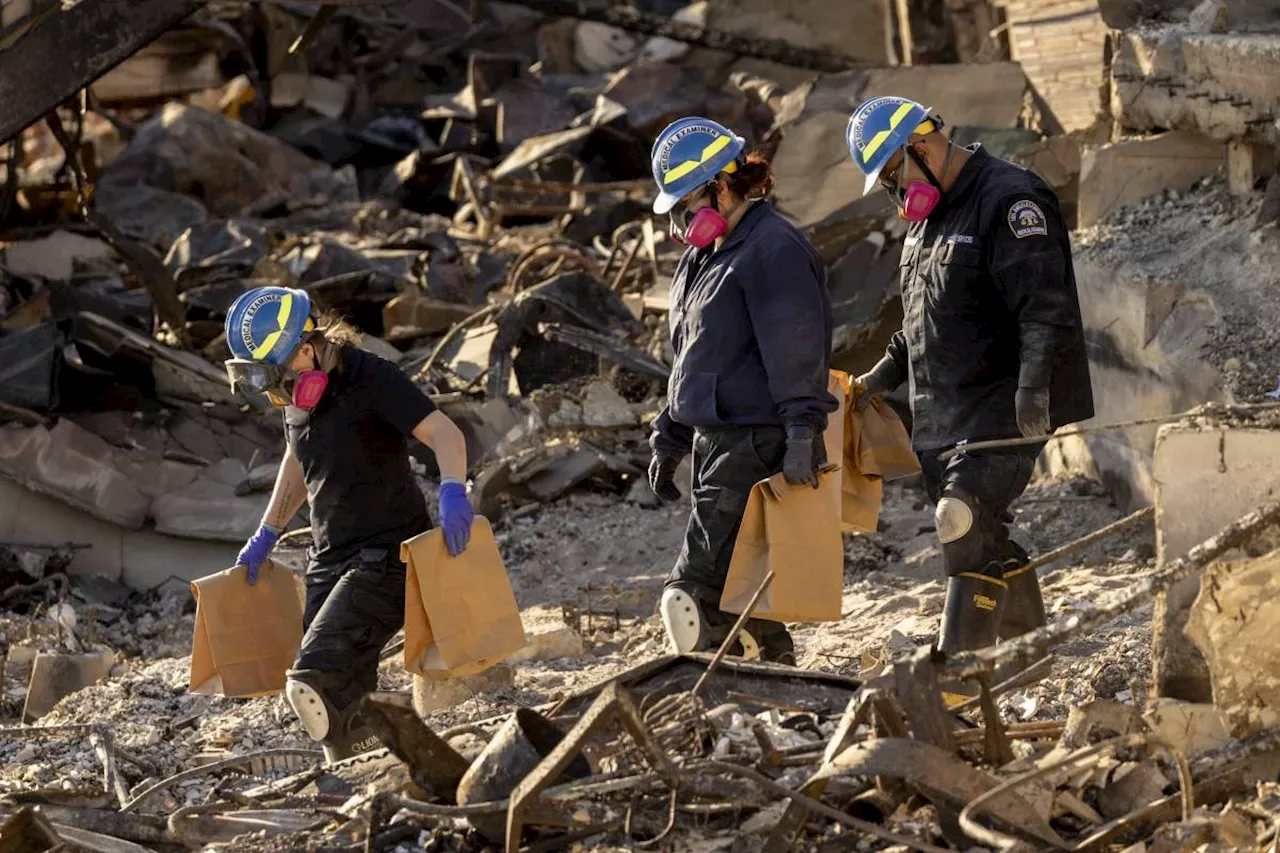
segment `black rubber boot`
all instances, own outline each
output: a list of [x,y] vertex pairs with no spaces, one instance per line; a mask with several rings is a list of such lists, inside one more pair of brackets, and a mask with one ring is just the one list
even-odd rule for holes
[[[997,641],[1007,593],[1006,583],[999,577],[1000,567],[998,563],[990,563],[985,572],[965,572],[947,579],[947,596],[938,639],[938,649],[947,654],[976,650],[992,645]],[[949,708],[979,694],[977,682],[967,680],[963,682],[947,682],[942,685],[943,698]]]
[[365,724],[357,709],[358,702],[341,711],[336,727],[336,731],[331,731],[322,744],[327,763],[332,764],[354,756],[380,748],[384,746],[372,728]]
[[[1004,579],[1008,586],[1005,605],[1000,625],[999,639],[1006,640],[1037,629],[1048,623],[1037,573],[1029,565],[1023,552],[1018,558],[1006,559]],[[998,684],[1010,680],[1033,664],[1014,662],[997,666],[993,675],[993,683]]]
[[1021,635],[1045,625],[1047,621],[1045,609],[1037,573],[1025,563],[1019,566],[1010,566],[1008,560],[1003,578],[1008,586],[1004,610],[1000,625],[999,636],[1002,640]]
[[742,633],[751,637],[743,643],[749,645],[753,642],[758,648],[758,656],[761,661],[792,666],[796,666],[796,659],[794,641],[786,626],[782,623],[753,618],[748,621]]

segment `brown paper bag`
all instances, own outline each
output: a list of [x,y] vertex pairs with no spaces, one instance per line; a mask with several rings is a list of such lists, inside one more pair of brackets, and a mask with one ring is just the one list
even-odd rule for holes
[[920,470],[918,459],[912,450],[910,437],[901,421],[888,404],[879,397],[873,398],[861,413],[852,406],[861,390],[850,378],[846,383],[846,401],[843,420],[843,474],[841,488],[841,527],[846,532],[874,532],[877,528],[883,493],[883,482],[907,476]]
[[[824,433],[824,443],[829,464],[843,465],[845,438],[845,414],[849,404],[848,390],[852,382],[852,378],[842,371],[830,370],[829,375],[828,391],[836,398],[838,405],[837,410],[828,416],[827,428]],[[839,487],[829,490],[838,515],[841,509],[842,491]]]
[[239,566],[195,581],[191,584],[197,603],[189,683],[189,692],[239,697],[268,695],[283,690],[287,671],[293,664],[302,638],[302,587],[290,569],[268,560],[261,568],[257,582],[251,586],[247,583],[247,568]]
[[487,669],[525,646],[525,635],[514,594],[488,520],[476,515],[468,548],[456,558],[448,555],[442,530],[435,529],[402,543],[401,556],[407,567],[406,582],[404,668],[409,672],[436,679],[460,677]]
[[761,599],[753,616],[780,622],[816,622],[840,620],[841,613],[844,553],[838,514],[840,471],[832,466],[821,472],[819,488],[789,486],[781,472],[753,486],[733,553],[719,608],[730,613],[742,613],[770,569],[776,576]]

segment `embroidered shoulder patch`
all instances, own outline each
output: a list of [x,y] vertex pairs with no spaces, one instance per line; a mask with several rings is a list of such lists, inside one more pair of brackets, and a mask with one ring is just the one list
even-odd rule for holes
[[1048,236],[1047,220],[1042,210],[1035,202],[1028,200],[1021,200],[1014,203],[1010,208],[1008,214],[1008,223],[1015,237],[1019,239],[1031,236]]

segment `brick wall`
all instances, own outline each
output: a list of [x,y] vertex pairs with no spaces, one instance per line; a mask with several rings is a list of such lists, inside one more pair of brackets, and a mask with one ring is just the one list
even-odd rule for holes
[[1104,81],[1103,52],[1105,39],[1109,31],[1099,12],[1097,0],[995,0],[1006,11],[1011,58],[1021,63],[1026,75],[1066,131],[1086,129],[1092,125],[1102,108],[1102,88]]

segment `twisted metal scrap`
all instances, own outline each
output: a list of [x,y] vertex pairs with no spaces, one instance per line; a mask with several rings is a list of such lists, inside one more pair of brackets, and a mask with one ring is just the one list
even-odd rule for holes
[[180,772],[159,781],[149,786],[121,806],[121,813],[131,812],[158,793],[179,782],[243,765],[256,759],[294,756],[321,759],[323,754],[317,749],[280,748],[255,751],[206,764]]
[[[1074,752],[1061,760],[1006,781],[973,799],[959,814],[959,823],[964,832],[981,844],[999,849],[1005,849],[1017,843],[1017,839],[979,824],[975,818],[976,814],[983,811],[994,799],[1027,784],[1093,757],[1112,748],[1154,747],[1165,751],[1173,758],[1178,770],[1183,820],[1189,820],[1194,809],[1194,793],[1190,769],[1186,758],[1166,741],[1150,734],[1136,733],[1116,737]],[[1064,850],[1079,851],[1089,842],[1087,838],[1084,845],[1054,845]],[[1112,823],[1118,825],[1130,819],[1127,815]],[[1097,831],[1105,831],[1108,827],[1104,826]]]
[[[567,264],[582,270],[593,277],[599,278],[598,266],[582,247],[575,243],[561,238],[552,238],[538,243],[523,252],[512,266],[506,284],[507,291],[514,295],[530,286],[528,280],[534,271],[538,271],[535,283],[544,281],[563,271]],[[549,262],[551,266],[550,272],[544,270]]]

